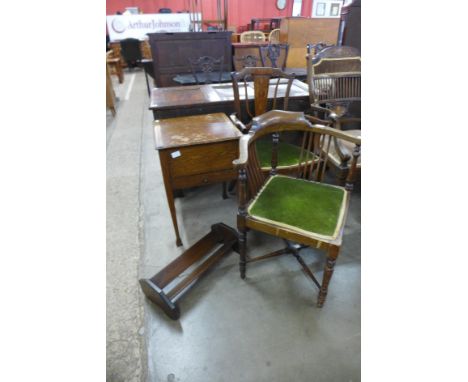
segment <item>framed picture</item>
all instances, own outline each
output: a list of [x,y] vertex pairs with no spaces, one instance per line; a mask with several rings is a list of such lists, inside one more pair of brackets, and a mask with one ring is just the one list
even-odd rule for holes
[[325,16],[326,4],[327,3],[320,2],[318,4],[317,2],[316,12],[316,16]]
[[343,1],[337,0],[317,0],[312,2],[312,18],[340,18],[341,14],[341,8],[343,4]]
[[340,13],[340,3],[332,3],[330,9],[330,16],[334,17],[338,17]]

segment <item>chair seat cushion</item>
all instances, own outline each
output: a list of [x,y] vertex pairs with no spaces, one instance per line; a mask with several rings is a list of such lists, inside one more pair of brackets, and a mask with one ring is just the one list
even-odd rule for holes
[[248,208],[248,214],[255,219],[295,231],[299,233],[324,239],[333,239],[337,237],[344,218],[345,207],[348,196],[347,191],[341,187],[278,175],[275,175],[268,180]]
[[[278,148],[278,163],[277,168],[296,166],[298,165],[301,151],[301,147],[285,142],[279,141]],[[268,168],[267,169],[271,168],[272,146],[272,139],[260,139],[255,143],[256,145],[257,156],[262,169]]]

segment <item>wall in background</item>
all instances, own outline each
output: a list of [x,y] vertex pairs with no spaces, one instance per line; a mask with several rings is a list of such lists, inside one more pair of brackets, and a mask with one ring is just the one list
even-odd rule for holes
[[[252,18],[259,18],[282,17],[291,16],[292,12],[293,0],[287,0],[287,5],[284,11],[278,10],[276,6],[276,0],[230,0],[228,7],[228,25],[237,27],[249,24]],[[160,8],[170,8],[174,12],[187,10],[187,5],[188,1],[184,0],[107,0],[106,5],[106,14],[111,15],[119,11],[123,12],[126,7],[139,7],[143,13],[157,13]],[[216,0],[203,0],[203,19],[216,19]],[[302,16],[310,17],[312,9],[312,0],[303,0],[302,9]]]

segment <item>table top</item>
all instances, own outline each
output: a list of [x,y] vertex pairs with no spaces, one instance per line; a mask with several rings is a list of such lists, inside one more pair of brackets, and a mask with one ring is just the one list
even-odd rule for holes
[[[150,107],[151,110],[159,110],[177,108],[181,108],[196,105],[223,103],[230,103],[234,101],[234,95],[232,83],[226,83],[222,84],[213,84],[156,88],[153,88],[151,92]],[[308,85],[300,81],[295,79],[291,87],[289,99],[309,97]],[[286,84],[284,80],[281,80],[278,90],[278,97],[281,98],[286,90]],[[249,98],[254,98],[254,90],[253,83],[247,83],[247,93]],[[269,98],[273,98],[274,88],[277,83],[275,78],[270,86]],[[240,99],[245,99],[245,93],[244,89],[240,89]]]
[[[187,73],[189,74],[179,74],[173,78],[174,81],[183,85],[188,84],[196,84],[196,80],[193,74],[191,73]],[[224,82],[231,82],[232,80],[231,76],[231,72],[223,72],[221,75],[221,81]],[[202,73],[198,73],[197,75],[199,82],[200,82],[204,83],[206,74]],[[212,80],[218,80],[219,78],[219,71],[217,72],[212,72],[210,75]]]
[[156,149],[162,149],[179,147],[233,140],[238,138],[243,135],[224,113],[214,113],[209,114],[158,120],[154,120],[154,137]]

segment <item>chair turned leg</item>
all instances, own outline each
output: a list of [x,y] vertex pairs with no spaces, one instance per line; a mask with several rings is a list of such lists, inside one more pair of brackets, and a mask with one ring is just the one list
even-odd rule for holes
[[324,305],[327,295],[329,283],[333,274],[336,259],[338,255],[339,247],[332,247],[328,250],[322,282],[318,298],[317,306],[320,308]]
[[246,275],[246,252],[247,248],[246,247],[247,233],[245,229],[243,230],[238,230],[239,236],[239,248],[240,260],[239,265],[240,275],[242,279],[245,279]]

